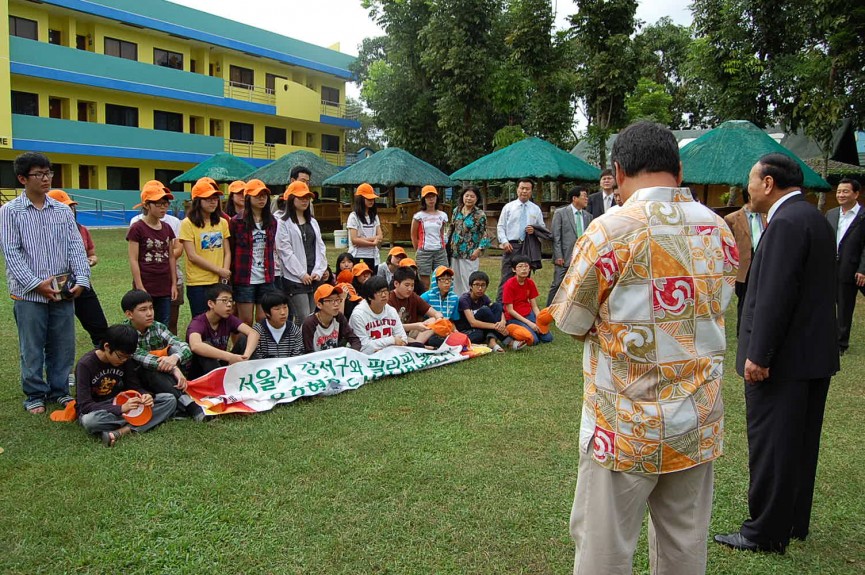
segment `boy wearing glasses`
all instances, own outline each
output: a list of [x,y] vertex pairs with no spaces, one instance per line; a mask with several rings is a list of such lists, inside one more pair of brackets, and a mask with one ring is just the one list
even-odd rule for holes
[[360,340],[362,353],[371,354],[392,345],[402,346],[407,344],[408,338],[396,310],[388,304],[388,297],[390,293],[385,278],[374,276],[361,286],[361,294],[365,299],[357,305],[349,321],[350,327]]
[[[46,402],[56,402],[63,406],[73,399],[69,394],[68,377],[75,361],[75,320],[73,299],[90,286],[90,270],[83,242],[70,208],[48,196],[53,173],[50,162],[44,154],[29,152],[16,157],[13,169],[25,192],[0,208],[0,231],[6,264],[7,282],[18,332],[21,384],[25,396],[24,407],[31,414],[44,414]],[[72,281],[59,286],[56,276],[72,272]]]
[[[136,366],[131,357],[137,350],[138,334],[131,325],[115,325],[108,328],[100,347],[83,355],[76,366],[76,409],[80,424],[91,434],[101,434],[102,443],[107,447],[113,447],[117,440],[133,431],[138,432],[148,431],[175,413],[176,401],[172,394],[162,393],[152,396],[140,385]],[[152,410],[152,415],[148,421],[139,425],[129,424],[123,415],[148,405]],[[138,395],[121,404],[114,399],[123,391],[136,391]]]
[[[207,311],[193,318],[188,326],[186,337],[193,354],[190,370],[190,379],[195,379],[219,367],[247,360],[251,358],[259,342],[259,334],[232,314],[234,302],[232,289],[224,284],[216,284],[208,289],[206,299]],[[247,337],[239,337],[229,352],[231,337],[236,334],[240,334]]]
[[360,340],[349,325],[349,320],[339,311],[340,305],[343,301],[343,291],[341,287],[324,284],[315,289],[314,298],[318,310],[302,321],[302,336],[304,349],[306,353],[347,346],[358,351],[362,350]]
[[251,359],[284,358],[298,356],[304,354],[301,331],[293,322],[288,322],[289,312],[289,297],[281,291],[271,290],[263,294],[260,301],[265,315],[265,319],[256,323],[253,329],[259,336],[259,341]]

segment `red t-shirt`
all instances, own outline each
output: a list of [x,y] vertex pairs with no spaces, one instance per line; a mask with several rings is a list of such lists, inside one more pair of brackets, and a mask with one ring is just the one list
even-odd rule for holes
[[[504,305],[513,304],[514,311],[526,318],[532,311],[532,307],[529,300],[538,297],[538,291],[534,282],[531,278],[527,278],[524,284],[520,285],[515,276],[507,280],[503,286],[502,301]],[[505,312],[505,316],[506,320],[512,319],[511,315]]]
[[125,239],[139,243],[138,262],[142,281],[145,291],[153,297],[163,297],[171,295],[171,272],[169,261],[171,245],[175,235],[171,227],[163,221],[161,230],[156,230],[147,225],[142,219],[132,224]]

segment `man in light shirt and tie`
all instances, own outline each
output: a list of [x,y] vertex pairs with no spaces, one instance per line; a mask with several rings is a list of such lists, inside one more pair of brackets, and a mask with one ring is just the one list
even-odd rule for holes
[[735,238],[739,254],[739,267],[736,278],[735,291],[738,300],[737,307],[737,335],[747,288],[748,273],[750,266],[752,254],[756,250],[766,224],[765,215],[753,212],[749,199],[742,208],[725,216],[724,220],[731,230]]
[[515,251],[523,242],[527,234],[534,234],[533,225],[544,223],[540,207],[531,200],[534,182],[530,179],[524,178],[518,181],[517,190],[517,198],[504,206],[497,223],[497,236],[500,247],[503,251],[501,265],[501,278],[499,283],[497,301],[501,302],[503,285],[510,277],[514,276],[512,260]]
[[593,218],[597,218],[609,211],[611,207],[617,205],[614,198],[614,193],[616,186],[615,178],[611,169],[604,169],[601,173],[599,185],[601,189],[590,196],[588,202],[588,210]]
[[568,194],[570,205],[560,207],[555,211],[552,222],[553,246],[554,277],[547,297],[547,306],[549,306],[564,278],[570,263],[575,243],[583,234],[593,218],[586,208],[588,203],[588,189],[584,186],[578,186],[571,189]]

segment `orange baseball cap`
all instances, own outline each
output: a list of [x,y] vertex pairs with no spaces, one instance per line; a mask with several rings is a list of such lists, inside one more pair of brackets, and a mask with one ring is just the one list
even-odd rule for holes
[[[151,406],[140,405],[139,407],[121,415],[132,425],[141,426],[149,422],[152,417],[152,410]],[[112,402],[116,405],[121,406],[134,397],[141,397],[140,393],[134,390],[126,390],[118,394]]]
[[141,203],[134,205],[133,208],[138,208],[142,206],[148,201],[153,202],[166,198],[170,200],[174,200],[174,197],[166,186],[157,180],[150,180],[143,185],[141,195]]
[[553,318],[548,308],[543,308],[539,313],[537,317],[535,322],[538,328],[538,333],[545,334],[549,333],[551,323],[553,322]]
[[347,269],[339,272],[339,273],[336,277],[337,283],[351,283],[353,279],[354,275],[353,276],[352,270]]
[[401,267],[412,267],[416,268],[418,267],[414,259],[407,257],[406,257],[399,262],[398,266]]
[[47,195],[53,199],[62,203],[68,206],[73,205],[77,205],[78,203],[71,199],[69,195],[65,191],[57,189],[49,191]]
[[532,333],[524,326],[515,324],[507,325],[507,330],[510,336],[515,340],[524,342],[525,344],[529,346],[533,345],[534,341]]
[[321,285],[315,290],[314,295],[314,301],[317,303],[335,293],[341,295],[344,293],[341,287],[328,284],[325,283]]
[[376,199],[379,197],[371,185],[367,183],[363,183],[356,188],[355,196],[361,196],[367,199]]
[[388,253],[387,255],[389,256],[393,256],[400,255],[407,256],[405,249],[399,246],[394,246],[396,247],[391,248]]
[[444,265],[440,265],[435,269],[434,273],[434,277],[438,278],[445,274],[449,273],[451,276],[455,275],[453,270]]
[[455,331],[455,326],[449,319],[441,318],[436,320],[427,326],[430,329],[439,336],[444,337]]
[[372,271],[365,262],[361,262],[353,265],[352,272],[353,276],[358,277],[364,273],[368,272],[372,274]]
[[438,191],[435,187],[431,185],[427,185],[422,188],[421,195],[422,198],[426,197],[426,196],[431,194],[438,195]]
[[348,293],[348,299],[351,301],[359,301],[362,299],[357,293],[354,287],[351,283],[338,283],[337,286],[341,288],[344,293]]
[[283,196],[283,200],[288,200],[291,196],[299,198],[310,196],[314,197],[315,195],[309,189],[308,185],[304,182],[299,180],[294,180],[287,188]]
[[271,192],[261,180],[257,179],[253,179],[245,183],[243,190],[244,194],[248,196],[256,196],[262,193],[270,194]]
[[193,199],[198,198],[208,198],[214,195],[222,195],[222,194],[213,178],[205,177],[198,180],[193,186],[191,192],[191,196]]
[[228,189],[229,195],[236,193],[243,193],[244,189],[247,184],[242,180],[237,180],[229,183]]

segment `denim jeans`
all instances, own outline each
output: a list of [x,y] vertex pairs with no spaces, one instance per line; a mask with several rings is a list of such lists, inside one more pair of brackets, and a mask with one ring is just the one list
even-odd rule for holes
[[[515,319],[511,319],[506,322],[509,325],[513,324],[521,326],[528,330],[532,335],[534,340],[533,345],[537,345],[539,343],[551,343],[553,339],[552,331],[545,334],[540,334],[539,332],[535,332],[524,323]],[[523,317],[534,323],[536,322],[536,318],[534,312],[529,312],[529,314]]]
[[12,307],[18,330],[22,390],[26,397],[24,405],[27,409],[57,400],[69,394],[68,377],[75,361],[75,323],[74,304],[71,300],[51,303],[41,303],[17,300]]
[[172,301],[170,296],[153,297],[154,319],[158,322],[168,326],[170,321]]
[[208,310],[207,301],[207,291],[216,284],[209,284],[207,285],[198,285],[194,286],[190,285],[186,285],[186,293],[190,308],[191,318],[193,318]]

